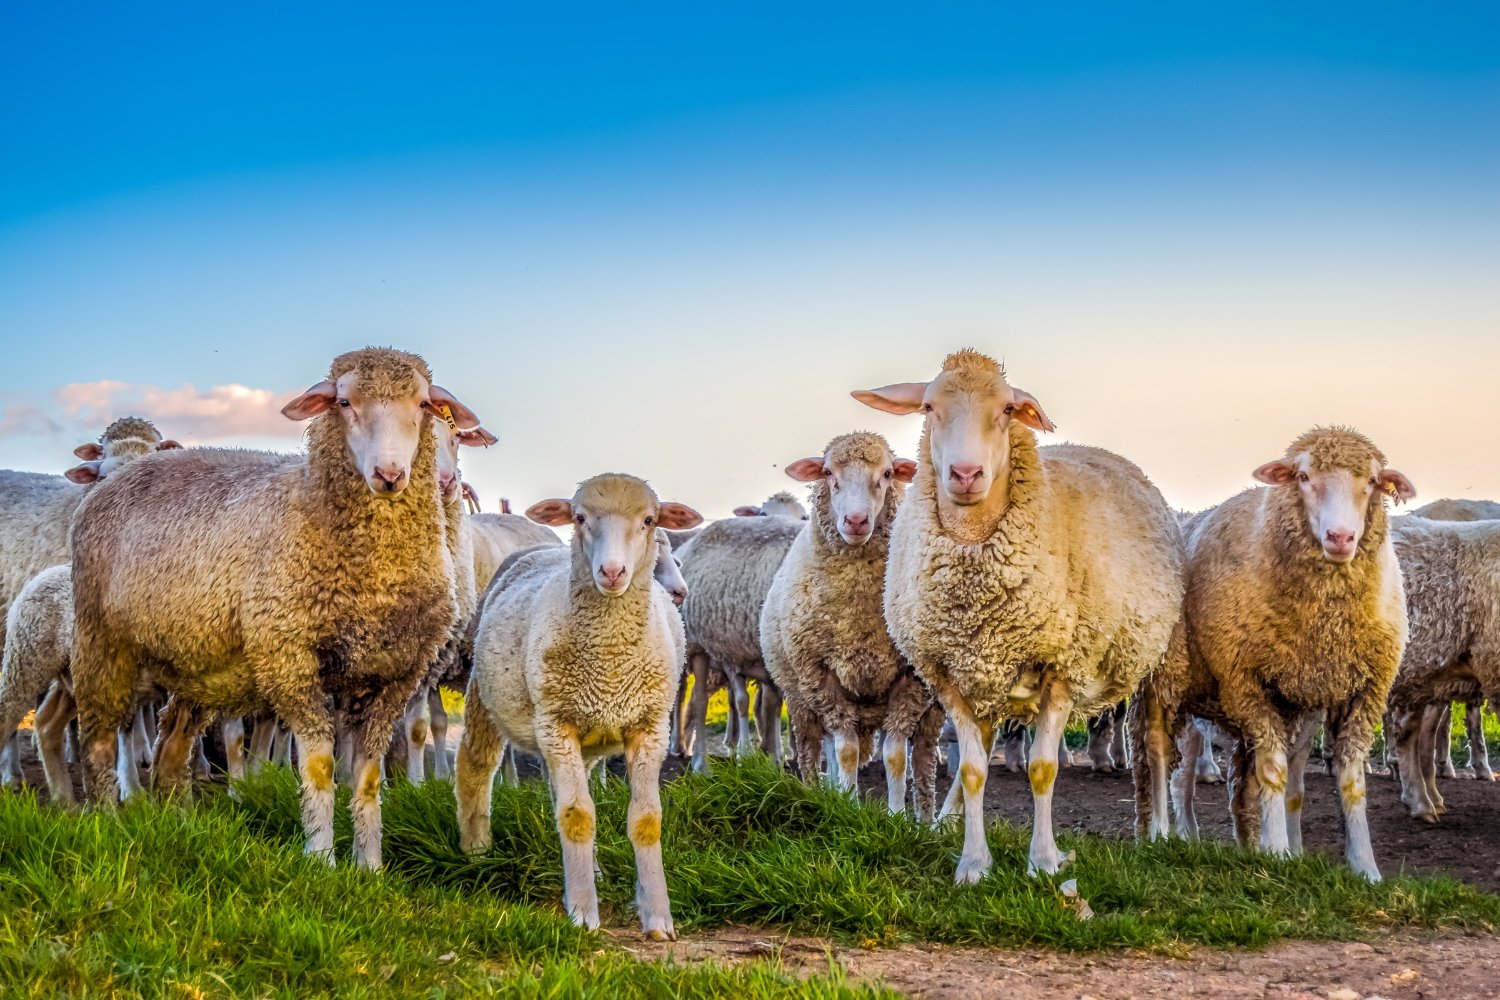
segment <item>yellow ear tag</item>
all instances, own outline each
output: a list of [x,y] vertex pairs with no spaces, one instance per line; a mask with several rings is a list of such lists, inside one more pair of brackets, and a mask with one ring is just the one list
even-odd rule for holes
[[1393,481],[1387,481],[1382,486],[1383,491],[1393,497],[1397,495],[1398,489],[1396,483]]
[[442,404],[439,410],[439,413],[455,434],[459,432],[455,419],[452,414],[450,405]]

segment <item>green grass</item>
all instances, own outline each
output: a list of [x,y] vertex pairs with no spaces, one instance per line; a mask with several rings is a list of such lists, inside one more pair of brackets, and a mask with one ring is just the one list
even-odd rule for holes
[[[1467,761],[1469,744],[1465,714],[1465,706],[1461,703],[1454,703],[1452,707],[1453,719],[1450,733],[1452,754],[1456,763]],[[1500,716],[1489,710],[1482,712],[1483,730],[1487,744],[1492,748],[1500,748]]]

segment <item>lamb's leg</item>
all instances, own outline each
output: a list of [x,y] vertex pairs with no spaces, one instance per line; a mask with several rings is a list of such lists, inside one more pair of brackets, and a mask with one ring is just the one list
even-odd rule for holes
[[1487,744],[1483,726],[1483,718],[1484,700],[1477,700],[1466,705],[1466,726],[1469,743],[1469,765],[1478,780],[1495,781],[1495,775],[1490,765]]
[[668,735],[665,724],[659,724],[656,729],[625,734],[626,765],[631,794],[627,820],[627,833],[634,848],[637,871],[636,904],[645,936],[654,940],[670,940],[676,937],[671,915],[660,844],[662,819],[660,795],[660,771]]
[[1222,706],[1229,719],[1249,742],[1260,792],[1260,850],[1273,855],[1286,856],[1289,852],[1285,796],[1288,771],[1288,723],[1261,686],[1255,682],[1236,685],[1222,685],[1220,693]]
[[51,802],[69,804],[74,802],[72,779],[64,755],[65,732],[76,713],[76,706],[71,692],[65,684],[54,682],[34,717],[34,732]]
[[247,754],[246,765],[247,773],[255,773],[270,761],[274,741],[275,729],[274,721],[268,714],[262,713],[252,718],[252,729]]
[[1313,735],[1323,723],[1323,712],[1305,714],[1297,723],[1289,753],[1286,805],[1289,850],[1294,857],[1302,854],[1302,810],[1305,793],[1305,772],[1310,753]]
[[[991,727],[974,716],[967,703],[955,690],[948,688],[939,692],[953,720],[960,750],[960,776],[954,787],[961,786],[964,827],[963,849],[955,873],[955,882],[959,884],[978,883],[992,867],[992,858],[985,835],[983,797],[988,767]],[[944,816],[953,812],[946,803]]]
[[1052,802],[1058,770],[1057,756],[1059,743],[1073,706],[1073,699],[1066,683],[1054,675],[1047,684],[1041,699],[1028,769],[1028,775],[1033,795],[1034,815],[1031,845],[1028,858],[1028,873],[1056,873],[1067,859],[1060,853],[1055,840],[1052,818]]
[[1228,785],[1233,833],[1237,844],[1247,848],[1260,837],[1259,801],[1260,797],[1260,787],[1251,753],[1245,740],[1241,739],[1232,747],[1230,758],[1230,774]]
[[793,716],[792,743],[801,777],[804,782],[810,784],[816,783],[820,777],[819,761],[822,754],[825,733],[821,720],[811,713],[800,709],[794,706],[791,711]]
[[1176,835],[1184,839],[1191,840],[1197,839],[1199,833],[1195,809],[1196,782],[1195,763],[1199,758],[1204,740],[1204,732],[1196,724],[1191,723],[1184,727],[1178,741],[1180,764],[1172,774],[1171,796],[1176,815]]
[[831,772],[835,788],[852,794],[857,792],[858,767],[860,758],[858,733],[850,725],[840,727],[832,736],[835,767]]
[[1179,716],[1165,703],[1161,694],[1148,680],[1140,688],[1131,702],[1129,719],[1136,751],[1133,767],[1136,804],[1137,834],[1151,840],[1163,839],[1169,835],[1171,792],[1169,786],[1175,747],[1175,730],[1180,727]]
[[544,724],[539,720],[538,740],[552,785],[556,820],[561,840],[564,880],[564,907],[574,922],[591,930],[599,927],[598,899],[593,866],[596,810],[589,792],[587,773],[576,734],[573,730]]
[[425,692],[419,690],[408,702],[404,709],[401,724],[406,737],[406,755],[405,768],[407,779],[413,784],[421,784],[425,777],[425,762],[424,757],[427,735],[427,724],[423,714],[426,700]]
[[[1364,765],[1382,707],[1371,694],[1356,698],[1342,719],[1330,714],[1327,725],[1334,744],[1334,759],[1346,834],[1346,859],[1353,870],[1373,883],[1382,880],[1373,853],[1366,812],[1366,790]],[[1445,712],[1451,712],[1450,706],[1445,703],[1440,708]]]
[[1438,822],[1437,810],[1429,799],[1419,760],[1423,709],[1418,708],[1393,715],[1387,725],[1387,746],[1393,745],[1393,766],[1401,786],[1401,800],[1408,807],[1411,818],[1434,824]]
[[225,748],[227,772],[231,779],[243,779],[246,773],[245,756],[245,731],[243,717],[235,716],[221,720],[221,732]]
[[708,680],[709,661],[706,653],[696,652],[690,657],[689,666],[694,679],[688,707],[693,771],[701,773],[707,770],[705,720],[709,695]]
[[912,741],[911,767],[914,813],[919,822],[928,823],[935,819],[937,770],[937,748],[943,730],[946,717],[940,706],[932,703],[919,719]]
[[142,790],[137,767],[133,740],[128,729],[122,728],[117,730],[117,753],[116,757],[117,779],[120,789],[120,799],[124,801]]
[[443,703],[440,686],[433,684],[427,692],[427,701],[429,724],[433,747],[433,766],[432,777],[442,780],[447,778],[451,775],[447,745],[449,719]]
[[376,871],[382,867],[381,842],[382,825],[381,804],[381,754],[369,752],[368,740],[356,738],[353,766],[354,784],[350,807],[354,835],[353,854],[357,865]]
[[774,684],[763,681],[758,684],[756,702],[756,716],[762,749],[779,768],[784,762],[781,719],[783,700],[782,694]]
[[518,760],[518,750],[507,741],[502,743],[502,775],[505,782],[513,785],[519,783]]
[[891,733],[885,733],[883,741],[883,753],[887,786],[887,803],[890,813],[897,814],[904,812],[907,798],[908,742],[905,738]]
[[1440,718],[1445,713],[1451,715],[1451,704],[1444,703],[1425,706],[1419,736],[1418,764],[1427,794],[1438,815],[1446,812],[1446,805],[1437,785],[1437,739]]
[[1457,772],[1452,759],[1452,704],[1444,704],[1444,711],[1436,715],[1433,737],[1437,776],[1448,779],[1457,778]]
[[472,678],[466,695],[465,725],[456,756],[454,780],[461,850],[472,855],[488,851],[492,840],[491,811],[494,777],[505,744]]
[[750,726],[750,698],[747,678],[736,670],[728,672],[731,694],[731,710],[737,726],[734,742],[734,757],[739,758],[746,758],[753,748]]

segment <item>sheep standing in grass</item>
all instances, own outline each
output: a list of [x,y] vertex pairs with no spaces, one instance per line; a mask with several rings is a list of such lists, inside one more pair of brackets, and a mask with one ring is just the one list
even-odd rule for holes
[[581,483],[572,500],[544,500],[527,511],[538,523],[576,525],[566,561],[541,548],[517,557],[500,576],[486,601],[475,640],[473,673],[468,691],[466,725],[457,760],[456,789],[461,848],[480,853],[491,844],[490,809],[492,783],[504,740],[543,757],[552,786],[556,819],[562,842],[566,910],[576,923],[596,929],[600,922],[594,872],[595,809],[588,787],[588,767],[596,759],[624,751],[631,789],[628,830],[637,861],[637,905],[645,934],[658,940],[675,937],[661,858],[659,772],[667,750],[669,708],[685,657],[682,622],[670,596],[652,578],[658,552],[656,528],[692,528],[700,516],[681,504],[660,501],[645,482],[627,475],[602,475]]
[[854,393],[859,401],[891,413],[925,415],[916,479],[894,521],[884,603],[891,636],[955,721],[961,759],[960,777],[949,800],[964,811],[964,847],[955,876],[959,883],[979,881],[992,865],[983,825],[983,794],[993,727],[1008,719],[1037,720],[1029,774],[1035,804],[1029,870],[1055,873],[1063,863],[1052,829],[1051,807],[1060,740],[1071,713],[1093,714],[1122,700],[1162,661],[1181,612],[1182,542],[1172,511],[1137,466],[1104,450],[1071,445],[1037,449],[1033,431],[1054,429],[1036,398],[1009,385],[999,363],[967,349],[949,356],[935,380]]
[[[94,801],[113,799],[114,730],[122,720],[138,678],[145,672],[168,688],[188,718],[273,709],[298,741],[307,850],[332,861],[334,712],[342,713],[356,732],[353,812],[356,859],[367,867],[380,867],[380,761],[404,708],[457,619],[453,569],[436,479],[436,442],[428,423],[446,412],[463,428],[478,427],[478,418],[432,379],[421,358],[394,350],[369,348],[334,358],[328,377],[282,408],[292,420],[312,419],[305,458],[215,448],[170,452],[139,460],[92,491],[75,516],[72,534],[76,622],[73,668],[86,780]],[[155,779],[185,781],[194,725],[174,728],[160,743]]]
[[[1390,530],[1403,575],[1410,626],[1409,643],[1389,695],[1387,742],[1394,746],[1404,801],[1414,818],[1435,824],[1445,807],[1436,782],[1436,756],[1448,750],[1435,744],[1440,722],[1454,700],[1478,703],[1486,697],[1500,698],[1500,519],[1453,523],[1406,516],[1392,520]],[[1471,725],[1471,734],[1482,728],[1482,719]]]
[[860,432],[834,438],[821,457],[802,459],[786,467],[791,478],[812,483],[812,518],[797,536],[774,578],[761,615],[760,635],[766,668],[787,701],[797,761],[805,780],[814,780],[825,740],[831,739],[828,777],[839,789],[855,790],[858,766],[871,755],[876,732],[883,733],[888,805],[893,813],[905,810],[909,745],[917,815],[927,819],[935,807],[936,744],[944,716],[931,694],[892,644],[884,619],[883,596],[891,527],[905,487],[915,474],[915,462],[895,457],[882,436]]
[[[1415,495],[1410,483],[1363,434],[1341,428],[1317,428],[1294,440],[1282,458],[1262,465],[1254,475],[1265,486],[1244,492],[1197,517],[1189,526],[1184,654],[1143,688],[1149,780],[1137,780],[1138,797],[1156,793],[1172,769],[1167,737],[1177,733],[1186,711],[1216,719],[1198,708],[1215,705],[1253,753],[1253,766],[1238,787],[1253,781],[1258,789],[1261,849],[1280,855],[1290,853],[1288,810],[1300,815],[1300,774],[1292,774],[1288,763],[1301,726],[1317,713],[1326,712],[1346,826],[1346,856],[1353,870],[1375,881],[1380,878],[1370,844],[1365,803],[1365,763],[1407,640],[1406,602],[1385,503],[1388,496],[1400,501]],[[1164,816],[1151,808],[1151,834],[1164,833]]]

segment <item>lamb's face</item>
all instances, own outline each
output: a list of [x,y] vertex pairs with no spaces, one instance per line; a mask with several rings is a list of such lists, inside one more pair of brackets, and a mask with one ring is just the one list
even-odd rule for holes
[[1341,564],[1350,562],[1355,556],[1367,524],[1372,503],[1382,503],[1381,494],[1406,500],[1416,493],[1405,476],[1395,470],[1383,469],[1373,456],[1350,466],[1321,467],[1307,451],[1291,457],[1266,464],[1256,470],[1254,478],[1269,485],[1297,489],[1308,529],[1327,561]]
[[885,512],[887,494],[895,481],[910,483],[915,476],[916,464],[910,460],[896,458],[882,440],[870,435],[860,435],[862,447],[847,448],[840,445],[846,439],[836,439],[822,457],[801,459],[786,467],[787,474],[798,481],[807,482],[821,480],[825,481],[832,525],[844,542],[853,545],[864,545],[880,525]]
[[653,572],[654,579],[667,591],[676,606],[681,607],[687,595],[687,583],[681,572],[681,563],[674,555],[668,537],[663,533],[657,531],[656,544],[656,560]]
[[64,477],[75,483],[86,484],[101,481],[136,459],[152,452],[177,449],[181,447],[177,441],[133,437],[116,440],[106,439],[103,444],[93,443],[82,445],[74,450],[74,455],[86,460],[64,473]]
[[458,450],[461,445],[474,446],[487,446],[496,442],[497,438],[482,428],[459,430],[445,420],[436,419],[431,422],[437,445],[436,468],[440,495],[445,503],[453,500],[461,487]]

